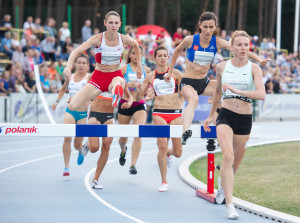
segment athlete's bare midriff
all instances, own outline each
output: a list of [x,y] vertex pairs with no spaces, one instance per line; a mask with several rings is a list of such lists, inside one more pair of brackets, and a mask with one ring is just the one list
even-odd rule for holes
[[179,93],[175,93],[175,94],[166,95],[156,96],[155,98],[154,105],[154,109],[182,109],[182,105],[179,97]]
[[117,71],[121,69],[120,66],[121,68],[120,64],[111,65],[107,65],[96,63],[96,65],[95,69],[102,72],[113,72]]
[[190,61],[186,58],[186,69],[184,75],[183,73],[183,78],[201,79],[205,78],[207,75],[208,70],[210,67],[210,65],[202,66],[201,66]]
[[97,99],[94,99],[91,105],[91,111],[105,113],[112,113],[114,112],[114,108],[112,106],[112,101],[107,99],[99,98],[95,98]]
[[224,99],[222,103],[221,107],[223,107],[236,113],[241,114],[252,114],[252,108],[251,103],[243,101],[239,99],[234,98],[230,98],[228,99]]

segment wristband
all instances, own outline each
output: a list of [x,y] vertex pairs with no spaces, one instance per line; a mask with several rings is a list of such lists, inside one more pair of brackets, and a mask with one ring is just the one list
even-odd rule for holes
[[57,99],[56,102],[57,103],[59,103],[61,101]]

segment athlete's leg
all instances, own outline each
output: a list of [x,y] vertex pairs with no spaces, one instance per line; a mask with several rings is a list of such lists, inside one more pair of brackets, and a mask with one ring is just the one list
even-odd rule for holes
[[216,88],[216,84],[217,84],[216,80],[210,80],[207,86],[202,94],[202,95],[209,96],[213,97],[214,92]]
[[[142,144],[142,138],[136,137],[135,137],[133,141],[132,148],[132,157],[131,166],[136,166],[137,160],[140,153],[141,148]],[[136,111],[133,115],[133,124],[138,125],[145,125],[146,121],[147,115],[146,111],[142,110],[138,110],[140,111]]]
[[233,145],[233,132],[231,128],[227,125],[223,124],[221,124],[217,126],[217,137],[222,151],[223,159],[221,170],[222,187],[224,191],[225,196],[227,205],[232,203],[233,190],[234,186],[234,181],[233,164],[234,160]]
[[182,88],[181,93],[181,94],[188,103],[188,104],[184,111],[183,116],[183,132],[187,130],[190,126],[194,117],[194,111],[196,108],[198,104],[198,100],[199,101],[197,93],[192,86],[188,85],[186,85]]
[[[121,115],[123,114],[118,113],[118,120],[119,124],[130,124],[131,116]],[[124,154],[126,151],[126,149],[125,149],[128,139],[128,137],[120,137],[119,140],[119,144],[121,148],[121,152]]]
[[233,170],[234,174],[236,173],[241,162],[243,158],[246,151],[246,144],[249,139],[249,136],[251,135],[234,135],[233,138],[233,145],[234,157]]
[[[109,152],[110,148],[113,138],[111,137],[102,137],[102,141],[101,152],[100,156],[97,162],[97,166],[93,180],[93,181],[95,180],[99,181],[98,180],[107,162],[109,156]],[[110,119],[104,123],[105,125],[112,124],[113,124],[113,119]]]
[[121,85],[124,90],[125,86],[125,82],[126,83],[124,79],[124,78],[117,76],[118,77],[114,77],[111,82],[108,88],[111,93],[114,94],[116,86],[119,85]]
[[[80,151],[83,145],[83,142],[82,144],[84,137],[75,137],[74,140],[74,146],[76,150]],[[84,118],[79,120],[78,120],[76,124],[86,124],[86,118]]]
[[[65,137],[64,140],[62,148],[63,150],[63,154],[64,158],[65,168],[69,168],[69,164],[71,152],[71,145],[72,137]],[[74,118],[71,114],[66,112],[64,115],[64,119],[63,123],[66,124],[75,124],[76,122]]]
[[85,111],[87,110],[86,105],[88,103],[93,99],[100,94],[101,91],[97,88],[91,84],[87,83],[72,99],[69,104],[68,107],[71,111]]
[[[159,151],[158,152],[157,157],[158,163],[160,170],[161,175],[162,183],[166,183],[167,181],[166,177],[167,175],[167,159],[168,147],[168,143],[167,138],[157,138],[157,143]],[[154,125],[168,125],[166,121],[162,118],[158,116],[153,116],[153,119]]]
[[[172,138],[172,148],[169,148],[168,151],[168,155],[172,155],[176,157],[176,158],[180,158],[182,154],[182,148],[181,139],[179,138]],[[180,117],[175,119],[168,124],[172,125],[181,125],[182,123],[182,117]]]
[[[99,137],[88,137],[88,148],[91,153],[96,153],[99,149],[100,144],[99,141]],[[88,124],[94,125],[98,125],[101,124],[95,117],[91,117],[90,119],[89,117]]]

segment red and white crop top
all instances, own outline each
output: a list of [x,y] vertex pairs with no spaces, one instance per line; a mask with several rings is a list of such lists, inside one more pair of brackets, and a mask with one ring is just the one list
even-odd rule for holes
[[105,40],[105,32],[103,32],[102,35],[101,43],[99,47],[95,47],[95,59],[97,63],[105,65],[111,65],[120,64],[122,59],[122,55],[124,50],[123,41],[121,37],[120,33],[118,33],[119,43],[117,46],[111,47],[106,45]]

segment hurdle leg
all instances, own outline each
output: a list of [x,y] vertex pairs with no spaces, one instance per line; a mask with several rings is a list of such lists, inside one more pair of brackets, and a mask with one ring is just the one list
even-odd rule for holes
[[213,139],[208,139],[207,146],[208,155],[207,160],[207,190],[196,190],[196,195],[205,199],[215,204],[216,204],[214,189],[214,173],[215,167],[214,162],[215,144],[215,140]]

